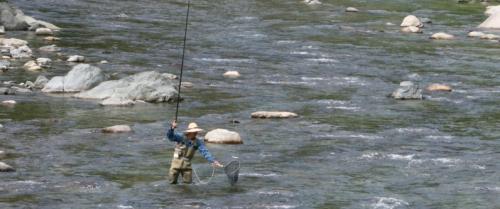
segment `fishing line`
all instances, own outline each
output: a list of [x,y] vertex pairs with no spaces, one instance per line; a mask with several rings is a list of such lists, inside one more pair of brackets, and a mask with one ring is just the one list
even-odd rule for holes
[[176,108],[175,117],[175,121],[177,121],[178,117],[179,108],[180,102],[181,96],[180,98],[181,92],[181,86],[183,75],[183,71],[185,55],[186,43],[188,27],[189,16],[190,8],[190,0],[188,0],[186,16],[185,21],[185,30],[183,44],[182,59],[180,72],[178,88],[178,92]]

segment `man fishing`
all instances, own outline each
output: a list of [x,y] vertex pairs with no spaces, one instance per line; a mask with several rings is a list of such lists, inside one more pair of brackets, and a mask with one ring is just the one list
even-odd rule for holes
[[214,158],[205,146],[201,139],[197,138],[197,134],[204,129],[199,128],[196,123],[190,123],[187,130],[182,134],[175,132],[177,125],[175,119],[171,124],[171,126],[167,132],[167,138],[171,141],[176,142],[176,145],[169,172],[169,180],[171,184],[177,184],[178,179],[179,175],[182,175],[183,183],[188,184],[192,184],[192,172],[191,161],[197,149],[201,154],[201,155],[215,167],[223,167],[223,165],[216,160]]

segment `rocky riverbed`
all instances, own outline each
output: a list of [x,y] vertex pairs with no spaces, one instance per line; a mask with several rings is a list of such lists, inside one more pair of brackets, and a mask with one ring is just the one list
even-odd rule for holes
[[[497,64],[500,51],[497,8],[495,2],[471,1],[301,1],[197,1],[193,3],[188,39],[180,119],[183,128],[192,120],[208,131],[209,148],[220,161],[240,160],[242,166],[239,185],[231,187],[220,169],[208,185],[170,186],[165,179],[174,145],[164,139],[166,124],[174,116],[186,4],[182,1],[104,1],[20,0],[0,4],[1,23],[5,32],[0,39],[0,103],[0,208],[374,208],[493,208],[499,204],[499,176],[500,79]],[[195,167],[202,181],[207,180],[213,170],[200,158],[195,158]]]

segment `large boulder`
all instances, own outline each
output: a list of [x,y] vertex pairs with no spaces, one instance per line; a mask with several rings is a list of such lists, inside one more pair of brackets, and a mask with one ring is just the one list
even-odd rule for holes
[[500,12],[496,12],[498,13],[494,13],[488,17],[485,21],[478,26],[480,28],[497,29],[499,29],[500,27]]
[[410,81],[404,81],[400,83],[400,87],[394,91],[391,95],[394,99],[405,100],[419,100],[423,99],[422,90],[419,86]]
[[[149,71],[147,72],[143,72],[117,80],[106,81],[91,89],[75,95],[77,98],[106,100],[111,98],[115,98],[124,101],[133,100],[131,101],[142,100],[148,102],[165,102],[175,100],[177,93],[176,84],[174,81],[175,76],[167,73],[161,73],[154,71]],[[101,103],[102,105],[106,105],[108,103]]]
[[214,129],[216,130],[209,131],[205,136],[205,141],[209,143],[222,144],[243,144],[243,142],[240,136],[237,132],[230,131],[225,129]]
[[102,82],[107,78],[101,69],[87,64],[80,64],[75,66],[66,76],[58,76],[54,77],[46,84],[42,90],[42,92],[52,93],[69,92],[78,92],[90,89],[91,88]]
[[261,118],[265,119],[270,118],[291,118],[298,117],[298,114],[290,112],[269,111],[259,111],[251,114],[251,117],[254,118]]
[[498,13],[500,12],[500,5],[496,5],[498,6],[487,6],[485,13],[485,15],[490,16],[493,14]]
[[6,30],[35,30],[38,28],[48,28],[52,30],[60,30],[60,28],[50,23],[43,21],[37,20],[34,18],[26,15],[20,10],[12,6],[5,2],[0,2],[0,25],[4,26]]

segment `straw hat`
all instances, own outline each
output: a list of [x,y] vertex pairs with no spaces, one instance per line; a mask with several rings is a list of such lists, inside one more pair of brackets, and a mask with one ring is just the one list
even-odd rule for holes
[[197,124],[193,122],[191,123],[189,123],[187,130],[184,131],[184,133],[197,133],[203,131],[203,129],[199,128]]

